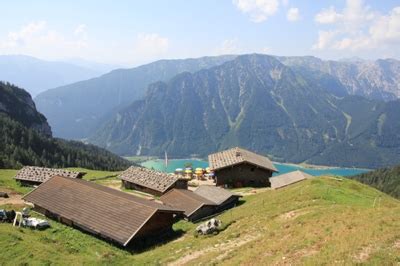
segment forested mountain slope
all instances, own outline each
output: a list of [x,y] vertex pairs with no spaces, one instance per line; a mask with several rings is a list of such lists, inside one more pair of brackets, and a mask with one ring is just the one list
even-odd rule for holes
[[397,198],[400,198],[400,165],[390,168],[384,168],[351,177],[350,178],[357,180],[365,184],[369,185]]
[[110,152],[92,145],[87,145],[80,142],[62,140],[51,137],[51,131],[44,116],[37,111],[29,94],[25,91],[13,85],[0,82],[0,141],[1,145],[0,154],[0,168],[19,168],[24,165],[31,165],[51,167],[83,167],[92,169],[111,170],[121,170],[129,167],[131,163]]

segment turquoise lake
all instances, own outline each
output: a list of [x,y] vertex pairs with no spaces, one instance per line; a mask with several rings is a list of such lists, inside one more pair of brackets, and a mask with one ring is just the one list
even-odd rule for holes
[[[290,172],[297,170],[301,170],[305,172],[315,176],[326,175],[350,176],[370,171],[365,169],[351,168],[339,168],[335,167],[329,168],[307,168],[290,164],[278,163],[274,163],[275,166],[280,172],[273,175],[278,175]],[[141,164],[143,166],[147,168],[151,168],[156,170],[170,173],[174,172],[176,168],[184,168],[185,164],[191,163],[193,168],[199,167],[204,168],[208,167],[208,162],[203,160],[191,159],[173,159],[168,161],[168,165],[169,166],[165,167],[165,161],[160,159],[154,160],[147,161]]]

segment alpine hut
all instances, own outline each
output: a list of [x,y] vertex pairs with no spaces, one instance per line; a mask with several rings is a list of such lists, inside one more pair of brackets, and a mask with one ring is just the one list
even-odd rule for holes
[[237,147],[209,155],[208,157],[210,168],[215,174],[214,178],[217,186],[242,187],[250,186],[253,187],[269,187],[270,183],[269,179],[273,173],[278,171],[270,160],[266,157],[244,149]]
[[71,171],[63,169],[50,168],[46,168],[33,166],[25,166],[20,170],[19,170],[17,174],[14,178],[18,181],[23,185],[32,186],[39,185],[54,176],[60,176],[72,178],[76,178],[80,179],[87,173],[81,172]]
[[56,176],[51,178],[23,197],[24,200],[34,204],[34,210],[43,214],[50,218],[116,243],[122,246],[126,246],[133,241],[142,241],[149,237],[159,236],[167,232],[172,231],[172,226],[176,218],[182,215],[182,211],[117,190],[90,182],[83,180]]
[[140,191],[151,194],[156,196],[160,196],[165,193],[169,190],[173,188],[183,189],[187,189],[188,184],[188,180],[178,175],[165,173],[141,167],[132,166],[126,170],[119,175],[119,177],[122,181],[123,187]]

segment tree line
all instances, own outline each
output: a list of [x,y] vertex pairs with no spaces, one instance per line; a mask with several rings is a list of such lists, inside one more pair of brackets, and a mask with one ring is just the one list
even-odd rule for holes
[[28,128],[4,114],[0,113],[0,168],[11,168],[18,169],[25,165],[32,165],[46,167],[64,168],[69,167],[80,167],[98,170],[106,170],[113,171],[127,169],[132,163],[101,148],[76,141],[69,141],[50,137],[42,135],[33,129]]

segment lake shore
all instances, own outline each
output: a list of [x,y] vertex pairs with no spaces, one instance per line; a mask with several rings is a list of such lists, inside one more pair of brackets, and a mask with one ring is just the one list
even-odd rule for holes
[[[374,169],[362,168],[340,167],[340,166],[318,165],[311,164],[305,163],[298,163],[300,164],[283,162],[271,161],[274,163],[272,164],[277,164],[296,167],[300,167],[306,169],[322,170],[333,169],[357,169],[361,170],[370,171]],[[165,159],[151,156],[139,156],[137,157],[134,156],[130,157],[124,157],[127,159],[136,162],[140,164],[144,163],[148,161],[165,161]],[[170,158],[172,159],[168,159],[168,161],[198,161],[207,162],[207,159],[203,158]]]
[[[350,176],[359,174],[364,173],[370,171],[370,169],[350,168],[345,168],[332,166],[326,166],[303,164],[273,162],[279,172],[273,174],[275,176],[294,171],[300,170],[315,176],[329,175],[332,176]],[[194,168],[200,167],[201,168],[205,168],[209,166],[207,161],[203,159],[198,158],[180,159],[168,159],[168,165],[165,165],[165,159],[161,158],[150,160],[140,163],[143,167],[169,173],[173,173],[176,168],[184,168],[188,163]]]

